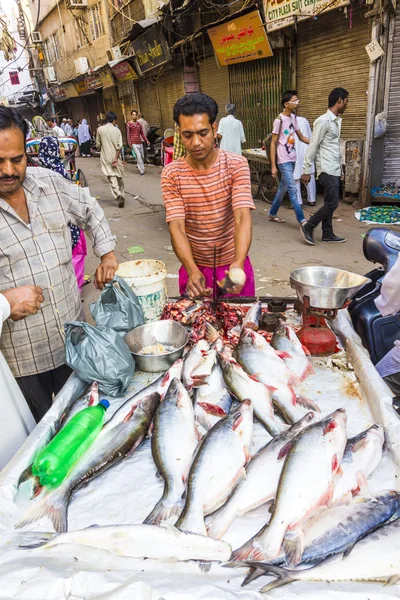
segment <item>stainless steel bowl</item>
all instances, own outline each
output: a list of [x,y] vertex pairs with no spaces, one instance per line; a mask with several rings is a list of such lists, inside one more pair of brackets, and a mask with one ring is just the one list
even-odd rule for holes
[[[180,324],[172,320],[162,320],[155,322],[148,323],[132,330],[125,335],[124,340],[128,346],[135,360],[137,369],[148,372],[156,372],[167,371],[174,362],[182,356],[183,350],[189,339],[189,336],[185,328]],[[175,348],[175,350],[167,354],[161,355],[142,355],[137,353],[144,348],[152,345],[158,342]]]
[[329,267],[311,266],[297,269],[291,273],[290,278],[291,287],[295,289],[299,298],[303,303],[306,296],[309,300],[310,306],[314,308],[327,309],[341,309],[361,287],[370,281],[368,278],[351,272]]

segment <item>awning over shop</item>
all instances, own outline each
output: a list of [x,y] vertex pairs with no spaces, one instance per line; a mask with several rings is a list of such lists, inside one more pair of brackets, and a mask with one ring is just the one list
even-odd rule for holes
[[64,101],[70,98],[78,97],[79,96],[78,92],[76,88],[72,82],[65,82],[57,86],[48,88],[48,91],[53,101],[56,102]]
[[292,25],[296,23],[316,16],[324,12],[330,11],[350,4],[350,0],[315,0],[263,0],[265,14],[267,25],[267,32],[278,30]]

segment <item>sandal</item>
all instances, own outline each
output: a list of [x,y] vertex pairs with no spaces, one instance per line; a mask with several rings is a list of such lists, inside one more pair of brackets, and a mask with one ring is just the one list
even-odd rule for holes
[[285,223],[285,220],[280,218],[276,216],[274,216],[268,215],[268,220],[271,221],[279,223]]

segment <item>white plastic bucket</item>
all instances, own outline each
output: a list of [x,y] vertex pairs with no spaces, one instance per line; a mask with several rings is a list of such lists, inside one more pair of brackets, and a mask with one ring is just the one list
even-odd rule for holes
[[165,265],[162,261],[144,259],[120,263],[117,273],[133,290],[140,302],[144,314],[145,322],[150,322],[160,320],[167,298],[166,280],[167,272]]

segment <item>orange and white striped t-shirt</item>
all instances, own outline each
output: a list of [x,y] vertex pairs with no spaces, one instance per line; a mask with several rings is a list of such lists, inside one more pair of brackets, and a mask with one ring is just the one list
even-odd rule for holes
[[214,244],[217,248],[217,266],[228,265],[235,260],[234,232],[235,228],[233,210],[241,208],[255,208],[251,192],[250,172],[247,160],[242,156],[219,150],[217,160],[207,171],[198,171],[191,168],[184,157],[169,164],[163,171],[161,181],[167,223],[176,220],[185,220],[186,233],[190,243],[194,260],[198,266],[213,267]]

